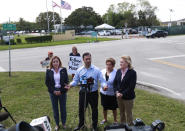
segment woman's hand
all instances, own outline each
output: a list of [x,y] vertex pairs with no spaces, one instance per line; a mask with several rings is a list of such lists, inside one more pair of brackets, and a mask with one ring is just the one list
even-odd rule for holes
[[61,92],[59,91],[54,91],[54,93],[56,96],[60,96],[61,94]]
[[122,98],[123,95],[121,93],[117,92],[116,95],[117,98]]
[[108,86],[106,86],[102,89],[105,91],[107,91],[108,90]]
[[68,90],[72,87],[69,85],[65,85],[65,87],[64,88]]

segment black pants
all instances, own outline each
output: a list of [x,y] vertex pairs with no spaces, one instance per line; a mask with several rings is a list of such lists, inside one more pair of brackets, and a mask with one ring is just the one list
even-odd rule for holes
[[[98,118],[98,91],[94,91],[96,92],[87,93],[86,96],[86,109],[88,104],[92,105],[91,106],[92,112],[92,119],[93,123],[92,124],[93,128],[97,128]],[[79,94],[79,126],[80,128],[83,124],[84,126],[84,107],[85,103],[84,105],[85,99],[85,92],[80,91]]]

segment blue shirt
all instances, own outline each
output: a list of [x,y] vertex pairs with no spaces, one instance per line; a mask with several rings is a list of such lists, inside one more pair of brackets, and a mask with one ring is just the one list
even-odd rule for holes
[[[69,84],[72,86],[77,86],[80,82],[80,80],[84,77],[88,78],[92,77],[94,79],[94,83],[91,87],[91,91],[89,92],[93,92],[98,90],[98,83],[99,81],[102,87],[107,86],[105,79],[104,80],[103,76],[101,72],[96,66],[92,65],[88,68],[88,69],[83,66],[78,69],[74,77],[72,82]],[[79,88],[82,89],[82,88],[83,87]]]

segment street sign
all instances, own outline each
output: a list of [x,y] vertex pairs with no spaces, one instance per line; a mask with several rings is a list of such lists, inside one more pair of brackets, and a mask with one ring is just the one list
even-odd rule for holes
[[97,34],[98,36],[97,31],[96,33],[95,31],[91,33],[91,37],[94,38],[96,38],[96,42],[97,40]]
[[93,37],[97,37],[97,32],[92,32],[91,35]]
[[3,24],[3,30],[9,31],[13,31],[16,30],[16,24]]

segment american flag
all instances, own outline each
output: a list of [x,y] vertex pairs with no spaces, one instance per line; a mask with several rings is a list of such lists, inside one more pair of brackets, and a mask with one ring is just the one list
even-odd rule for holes
[[57,7],[61,8],[58,4],[53,1],[52,2],[52,7]]
[[68,3],[62,0],[61,1],[61,8],[69,10],[71,10],[71,5]]

